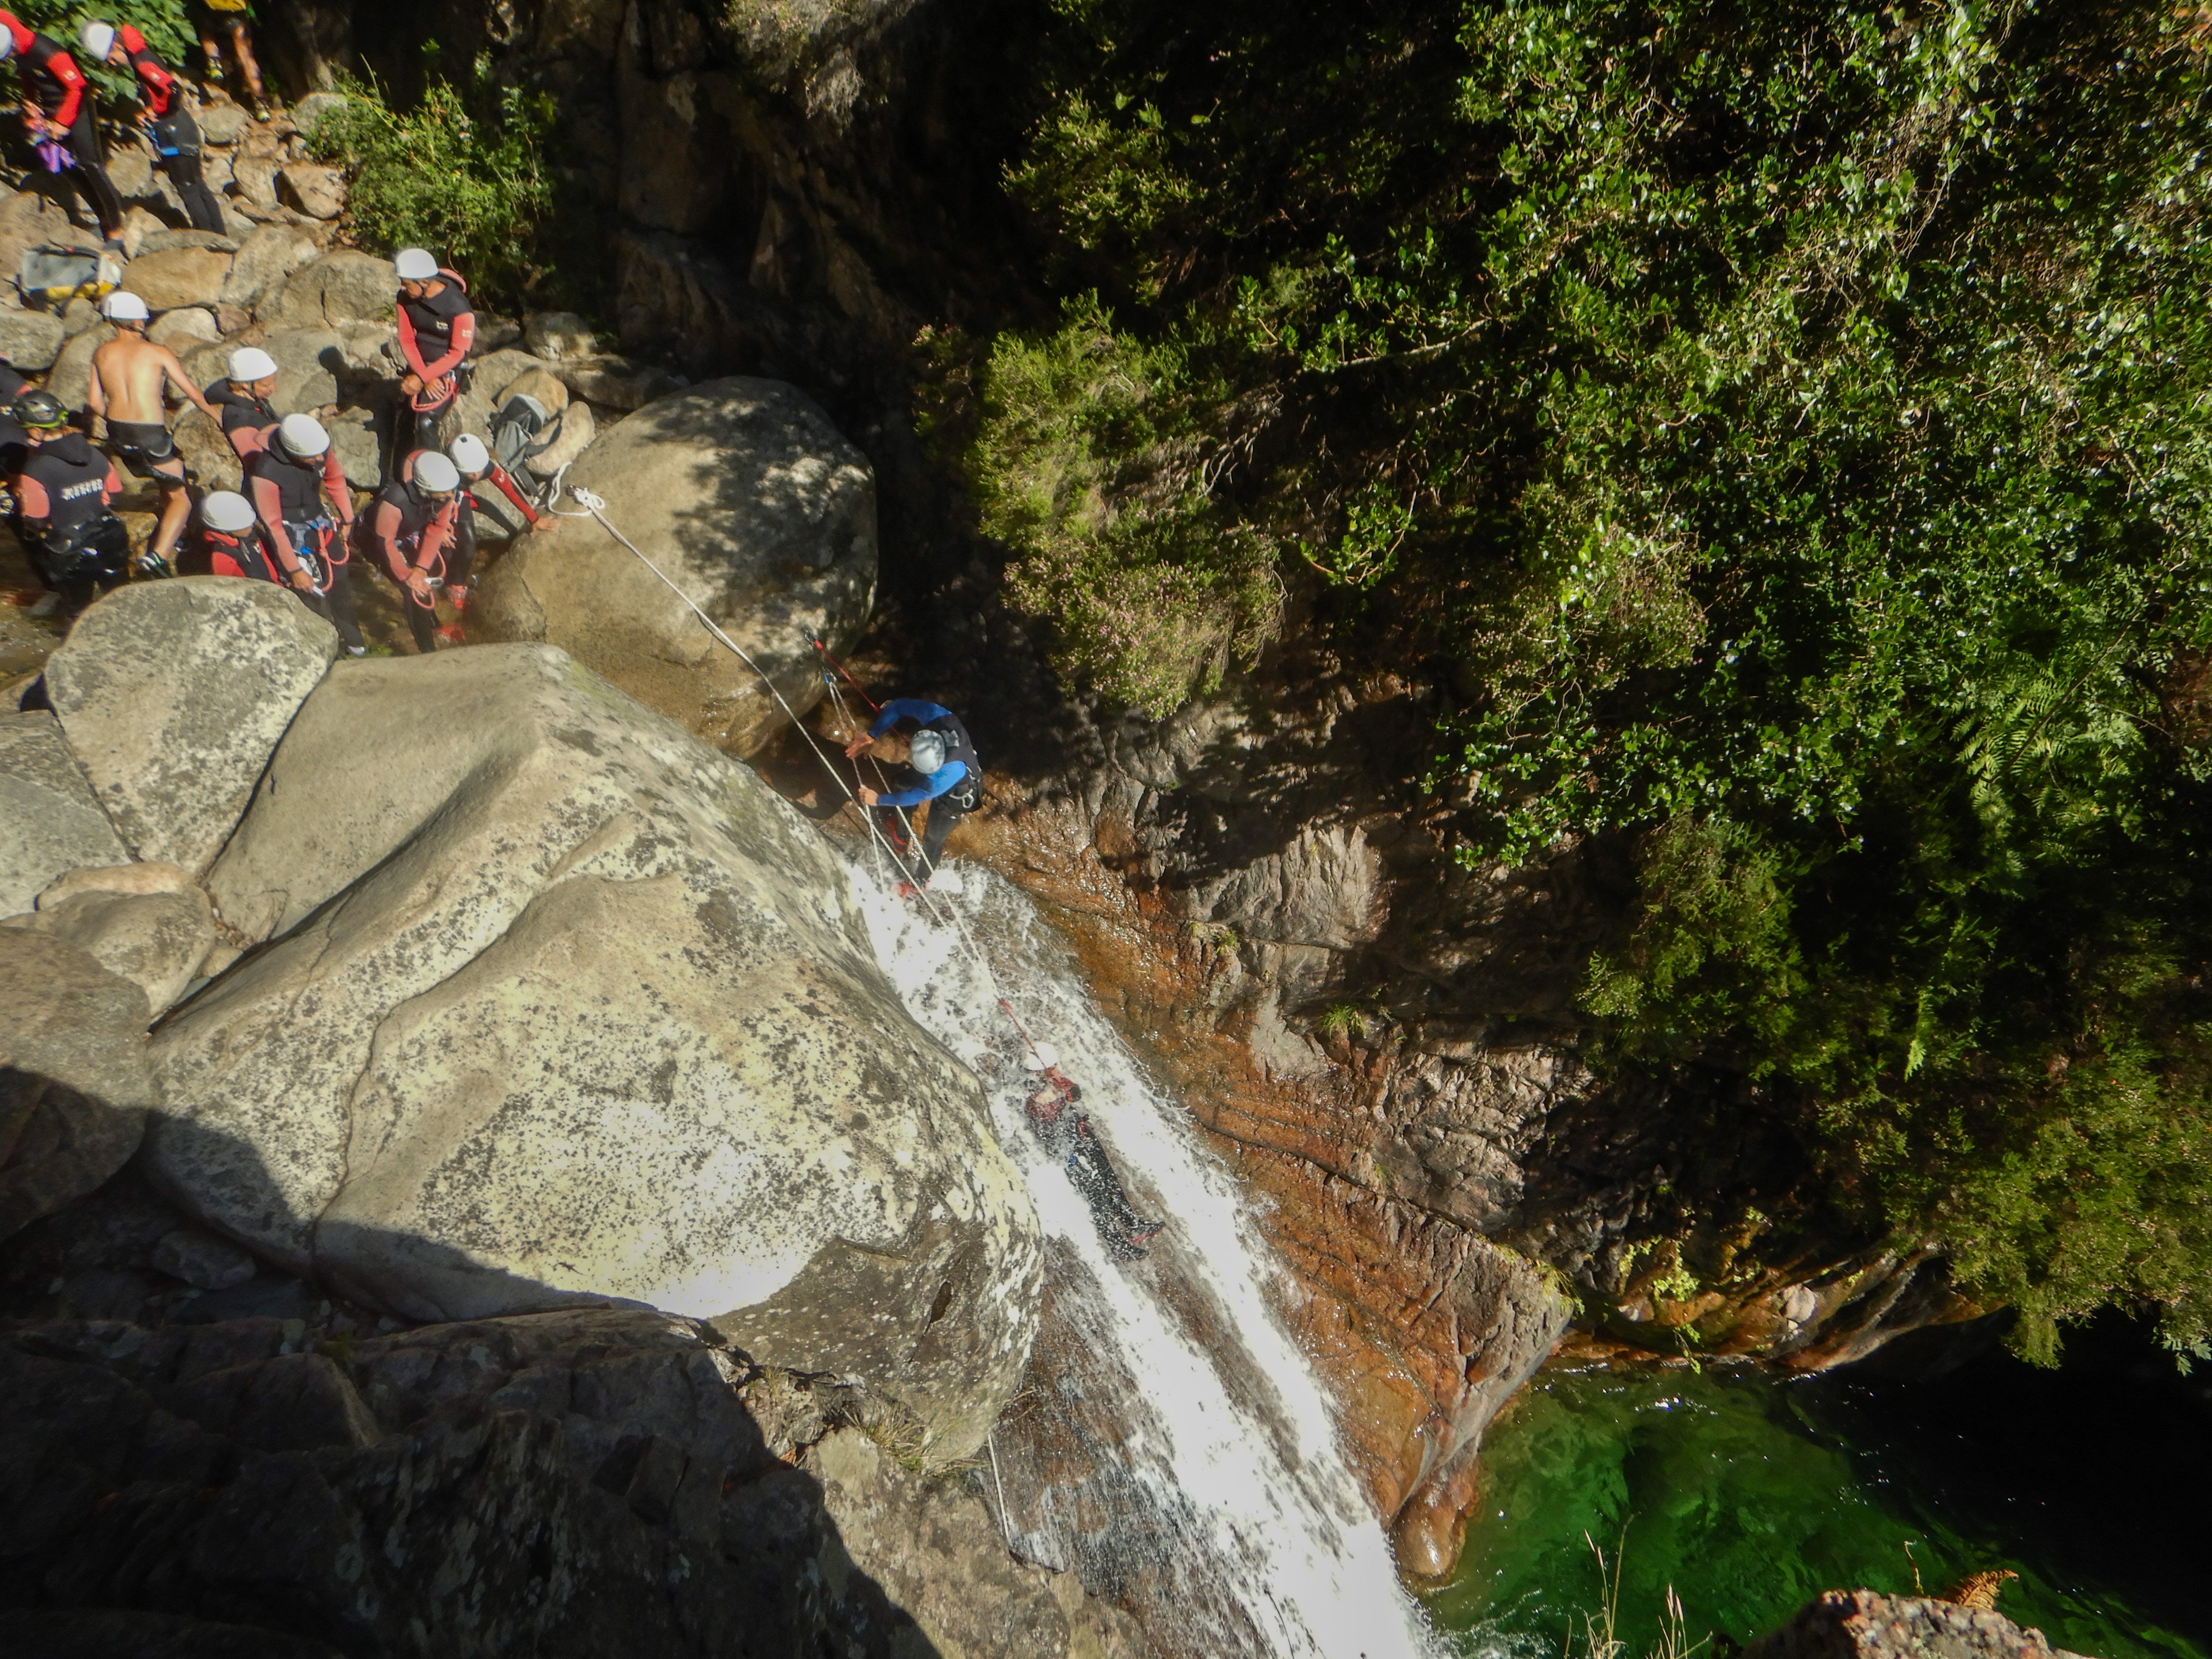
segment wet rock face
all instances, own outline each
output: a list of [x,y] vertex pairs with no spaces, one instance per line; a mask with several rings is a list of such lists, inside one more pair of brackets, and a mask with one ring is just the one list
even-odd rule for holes
[[1929,1598],[1886,1596],[1865,1590],[1830,1591],[1806,1606],[1788,1624],[1745,1647],[1744,1659],[2078,1659],[2051,1645],[2039,1630],[2019,1626],[1999,1613]]
[[[776,381],[735,379],[714,381],[649,404],[604,433],[569,473],[569,486],[603,497],[608,519],[775,678],[786,701],[802,715],[823,695],[820,671],[809,641],[821,636],[835,652],[847,648],[870,610],[877,574],[874,483],[866,461],[805,395]],[[738,754],[750,753],[787,720],[752,671],[712,636],[687,604],[597,523],[574,522],[556,538],[521,541],[488,574],[476,614],[492,637],[554,643],[708,742]]]
[[149,1145],[149,1170],[191,1214],[282,1266],[416,1319],[467,1318],[617,1297],[714,1320],[766,1360],[863,1377],[928,1425],[945,1456],[971,1449],[1012,1392],[1030,1340],[1038,1250],[1034,1211],[994,1139],[975,1079],[910,1022],[874,962],[841,870],[814,829],[755,778],[548,647],[513,646],[339,665],[301,707],[208,884],[226,919],[268,943],[164,1024],[150,1050],[170,1103]]
[[[51,1652],[94,1652],[120,1632],[124,1651],[285,1656],[652,1653],[769,1659],[818,1650],[879,1659],[968,1651],[1064,1656],[1128,1652],[1072,1584],[1008,1559],[969,1481],[908,1476],[850,1428],[852,1391],[761,1367],[687,1321],[602,1309],[441,1327],[308,1350],[298,1328],[271,1318],[152,1330],[111,1322],[19,1326],[0,1339],[0,1392],[11,1404],[0,1433],[0,1510],[9,1516],[0,1607],[0,1632],[36,1634]],[[894,1589],[925,1559],[940,1601],[908,1611]],[[1020,1630],[1018,1648],[989,1644],[1000,1625]]]
[[118,865],[128,856],[51,712],[0,714],[0,819],[7,827],[0,837],[0,917],[30,911],[40,893],[58,878],[79,866]]

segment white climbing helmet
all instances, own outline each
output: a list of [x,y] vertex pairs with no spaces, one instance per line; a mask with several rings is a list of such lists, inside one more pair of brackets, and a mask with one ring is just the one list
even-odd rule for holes
[[15,56],[15,47],[12,32],[3,26],[0,26],[0,62],[5,62]]
[[1032,1073],[1040,1073],[1058,1066],[1060,1057],[1054,1046],[1048,1042],[1036,1042],[1024,1062],[1024,1069]]
[[247,384],[274,377],[277,373],[277,365],[269,354],[258,348],[248,346],[237,349],[229,356],[226,378],[233,383]]
[[410,247],[398,250],[394,261],[398,277],[403,281],[429,281],[438,276],[439,268],[435,257],[426,250],[417,247]]
[[489,467],[491,459],[488,447],[481,439],[472,434],[465,434],[456,437],[448,447],[446,453],[460,473],[465,475],[481,474]]
[[111,322],[146,321],[150,318],[150,312],[145,301],[140,296],[128,290],[118,289],[106,295],[101,301],[101,313]]
[[117,31],[112,24],[100,20],[84,22],[80,33],[80,40],[90,60],[96,64],[106,62],[116,41]]
[[945,734],[925,727],[913,734],[908,745],[909,763],[914,769],[925,775],[933,774],[945,765],[947,748]]
[[225,490],[210,492],[202,501],[199,510],[200,520],[210,529],[226,533],[240,533],[250,528],[255,521],[255,510],[244,496],[237,492]]
[[295,413],[283,416],[278,425],[278,439],[283,448],[295,459],[319,458],[330,449],[331,441],[328,432],[319,422],[311,416]]
[[434,494],[449,493],[458,489],[460,481],[459,473],[453,462],[443,453],[434,451],[421,453],[416,459],[412,480],[422,490]]

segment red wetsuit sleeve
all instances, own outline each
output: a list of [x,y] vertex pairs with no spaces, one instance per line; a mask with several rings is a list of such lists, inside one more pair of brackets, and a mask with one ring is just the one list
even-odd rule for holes
[[474,323],[473,312],[462,313],[453,322],[450,349],[445,356],[418,368],[424,379],[432,381],[442,379],[454,370],[465,359],[473,342]]
[[43,521],[51,517],[52,508],[51,500],[42,483],[27,475],[20,478],[16,486],[17,498],[21,516],[27,521]]
[[416,557],[419,567],[424,570],[442,569],[442,551],[452,538],[457,520],[458,504],[449,501],[446,506],[424,530],[422,535]]
[[343,527],[351,527],[354,517],[351,501],[343,468],[334,447],[325,453],[322,481],[323,489],[333,509],[337,523]]
[[48,118],[64,130],[73,125],[82,106],[86,87],[85,78],[67,52],[57,52],[47,62],[46,69],[66,89],[60,107]]
[[531,526],[534,526],[539,522],[539,515],[524,497],[506,470],[494,462],[489,471],[490,479]]
[[275,483],[263,477],[249,480],[250,493],[258,514],[276,556],[276,561],[287,578],[301,568],[284,529],[282,513],[282,497]]
[[267,449],[270,428],[263,427],[239,426],[226,434],[234,452],[242,462]]
[[[143,56],[133,58],[137,75],[143,86],[143,98],[148,112],[158,118],[167,113],[173,94],[175,76],[158,64]],[[144,50],[143,38],[134,48],[125,38],[126,50],[141,54]]]
[[105,503],[112,504],[123,492],[123,483],[114,463],[111,461],[103,486]]
[[34,32],[9,13],[0,13],[13,40],[15,55],[20,58],[29,52],[35,40]]
[[396,308],[395,318],[398,339],[405,360],[412,371],[426,381],[435,378],[423,362],[416,337],[405,307],[404,303]]
[[398,541],[401,510],[394,503],[380,500],[371,507],[368,526],[377,552],[381,556],[392,579],[404,586],[409,574],[409,562]]

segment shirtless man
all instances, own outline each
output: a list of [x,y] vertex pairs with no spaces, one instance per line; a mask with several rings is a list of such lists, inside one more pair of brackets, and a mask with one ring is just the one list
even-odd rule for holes
[[149,554],[166,566],[176,550],[191,511],[185,466],[167,428],[167,389],[171,385],[220,425],[220,415],[187,376],[173,352],[145,338],[149,311],[141,296],[118,289],[102,301],[102,312],[117,330],[117,337],[99,347],[93,356],[87,409],[106,421],[108,439],[118,458],[137,476],[151,479],[161,491],[161,512]]

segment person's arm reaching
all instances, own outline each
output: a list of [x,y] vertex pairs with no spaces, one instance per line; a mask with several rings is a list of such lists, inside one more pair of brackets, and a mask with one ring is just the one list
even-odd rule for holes
[[416,333],[406,306],[403,303],[396,307],[395,318],[398,337],[403,356],[414,374],[426,383],[431,377],[423,362]]
[[173,352],[164,349],[161,367],[167,380],[179,388],[186,398],[221,427],[221,416],[219,411],[187,375]]
[[[133,60],[137,73],[144,88],[142,98],[146,117],[157,119],[168,112],[176,78],[162,66],[143,56],[135,56]],[[143,41],[135,52],[143,52]]]
[[111,459],[103,486],[103,502],[111,506],[122,495],[124,486],[119,472]]
[[495,462],[490,467],[488,477],[507,499],[522,515],[528,525],[534,528],[539,524],[540,516],[520,491],[510,474]]
[[942,707],[924,700],[907,698],[895,698],[883,705],[869,734],[872,738],[881,737],[899,718],[912,719],[921,724],[949,717],[951,711]]
[[913,807],[934,799],[957,786],[968,774],[964,762],[949,761],[936,772],[927,775],[920,786],[877,795],[873,804],[896,807]]
[[322,476],[322,490],[331,506],[337,522],[343,530],[350,528],[354,520],[352,501],[342,465],[334,447],[325,452]]
[[15,490],[20,518],[25,525],[41,534],[52,513],[52,501],[44,485],[36,478],[26,473],[16,480]]

